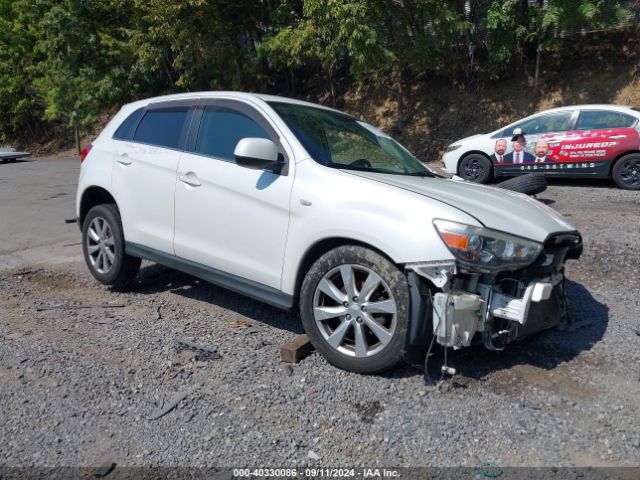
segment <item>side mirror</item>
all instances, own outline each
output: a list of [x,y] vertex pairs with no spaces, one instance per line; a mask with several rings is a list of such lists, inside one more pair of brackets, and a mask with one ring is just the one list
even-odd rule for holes
[[278,150],[276,144],[270,140],[262,138],[243,138],[238,143],[234,151],[234,161],[240,166],[251,169],[280,171],[284,165],[284,162],[279,160]]

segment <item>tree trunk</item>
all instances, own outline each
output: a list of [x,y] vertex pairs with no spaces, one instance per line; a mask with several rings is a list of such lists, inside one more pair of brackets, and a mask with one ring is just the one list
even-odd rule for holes
[[535,74],[534,75],[534,89],[538,89],[539,84],[540,68],[541,58],[540,37],[538,36],[537,46],[536,53]]
[[399,133],[404,133],[404,96],[402,76],[402,67],[399,66],[397,76],[397,109],[396,128]]
[[334,73],[333,68],[329,68],[329,82],[331,98],[331,105],[334,109],[336,106],[335,88],[334,83]]

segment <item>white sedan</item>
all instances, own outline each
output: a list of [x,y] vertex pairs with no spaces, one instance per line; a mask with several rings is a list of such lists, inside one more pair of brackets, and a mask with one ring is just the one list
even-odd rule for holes
[[557,108],[540,112],[486,134],[478,134],[459,140],[448,146],[443,159],[443,170],[475,183],[489,183],[493,178],[537,172],[557,176],[601,178],[612,178],[620,188],[636,190],[640,189],[640,110],[631,107],[611,105],[579,105]]

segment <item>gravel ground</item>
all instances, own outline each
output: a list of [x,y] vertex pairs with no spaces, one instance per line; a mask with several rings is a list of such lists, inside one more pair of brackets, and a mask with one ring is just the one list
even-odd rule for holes
[[[99,465],[111,460],[121,466],[372,466],[475,466],[486,460],[504,466],[640,466],[640,307],[637,293],[640,286],[640,258],[636,252],[640,229],[640,194],[616,189],[606,182],[555,182],[539,197],[573,220],[585,237],[585,254],[568,268],[570,308],[574,324],[568,330],[543,332],[496,354],[477,346],[449,354],[459,373],[440,387],[426,386],[421,373],[407,366],[382,376],[364,376],[337,370],[315,353],[293,367],[279,362],[279,348],[302,331],[297,317],[157,265],[143,264],[137,285],[127,293],[115,293],[95,282],[82,263],[79,244],[67,245],[65,256],[46,263],[40,250],[34,262],[27,254],[0,271],[0,467]],[[49,228],[64,241],[81,238],[76,227],[57,220]],[[215,355],[182,348],[180,339],[217,347]],[[117,304],[109,308],[41,309],[50,305]],[[7,178],[19,167],[46,161],[0,166],[0,177]],[[72,184],[66,187],[69,216],[73,214]],[[60,161],[57,168],[74,173],[77,167]],[[431,361],[435,372],[443,358],[439,350]],[[1,229],[2,242],[20,234]],[[47,201],[38,206],[46,216]],[[18,187],[10,195],[23,195]]]

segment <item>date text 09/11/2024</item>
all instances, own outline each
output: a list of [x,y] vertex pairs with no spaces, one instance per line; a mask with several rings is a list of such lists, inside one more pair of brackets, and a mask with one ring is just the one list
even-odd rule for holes
[[400,474],[399,470],[383,468],[364,468],[360,469],[348,468],[306,468],[302,471],[295,468],[279,468],[233,469],[233,477],[281,477],[286,478],[297,477],[316,478],[321,477],[328,478],[398,478]]

